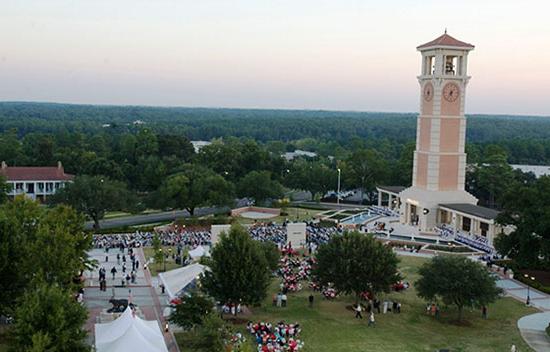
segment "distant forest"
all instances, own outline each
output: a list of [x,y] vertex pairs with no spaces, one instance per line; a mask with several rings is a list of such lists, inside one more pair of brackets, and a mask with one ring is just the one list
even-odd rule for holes
[[[146,107],[140,106],[109,106],[38,103],[6,103],[0,103],[0,133],[15,132],[19,139],[31,133],[59,135],[76,133],[88,136],[105,134],[110,135],[132,133],[139,129],[149,129],[160,135],[181,135],[191,140],[208,140],[231,137],[254,139],[261,144],[274,145],[284,149],[303,148],[317,152],[322,155],[335,155],[361,147],[378,149],[390,159],[397,159],[405,144],[414,141],[416,129],[416,113],[349,112],[341,111],[281,110]],[[509,163],[550,164],[550,117],[490,115],[469,115],[468,120],[467,139],[470,162],[475,162],[488,144],[497,144],[507,151]],[[144,125],[133,125],[136,120],[144,121]]]

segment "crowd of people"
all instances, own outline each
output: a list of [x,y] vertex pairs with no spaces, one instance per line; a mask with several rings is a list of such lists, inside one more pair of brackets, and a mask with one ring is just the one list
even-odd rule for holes
[[[151,246],[155,233],[148,232],[137,231],[133,233],[125,233],[98,235],[93,235],[92,243],[94,248],[130,248]],[[162,245],[167,246],[174,246],[183,245],[192,247],[196,247],[200,245],[211,245],[211,233],[207,230],[202,230],[194,231],[186,230],[181,232],[171,231],[162,231],[157,233]]]
[[324,227],[317,225],[313,224],[309,224],[306,228],[306,243],[309,248],[318,246],[322,244],[326,243],[334,236],[343,234],[344,230],[339,227]]
[[278,274],[282,278],[281,287],[281,291],[286,294],[288,292],[295,292],[301,290],[302,287],[301,280],[309,280],[312,268],[316,260],[312,257],[305,257],[301,258],[294,255],[284,255],[280,260]]
[[287,240],[287,230],[285,226],[274,224],[266,224],[256,225],[249,228],[249,232],[252,239],[259,241],[265,242],[269,241],[274,243],[280,246],[286,244]]
[[250,321],[247,324],[247,331],[254,336],[259,352],[293,352],[301,350],[304,345],[302,341],[298,339],[301,329],[299,323],[288,324],[283,321],[281,321],[275,325],[268,322],[260,322],[254,323]]

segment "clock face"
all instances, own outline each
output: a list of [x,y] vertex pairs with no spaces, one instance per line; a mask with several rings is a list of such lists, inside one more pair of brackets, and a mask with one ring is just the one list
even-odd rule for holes
[[444,86],[443,91],[443,95],[445,99],[449,102],[453,102],[457,100],[459,96],[460,92],[458,85],[454,83],[448,83]]
[[430,82],[426,83],[424,87],[423,94],[424,100],[428,102],[432,100],[433,96],[433,86]]

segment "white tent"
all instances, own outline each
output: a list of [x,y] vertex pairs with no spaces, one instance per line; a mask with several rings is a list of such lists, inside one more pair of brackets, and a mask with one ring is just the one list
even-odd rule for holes
[[112,322],[100,324],[95,324],[95,343],[97,352],[133,352],[137,351],[150,352],[168,352],[163,336],[157,321],[146,321],[132,314],[132,310],[129,306],[120,317]]
[[184,267],[168,271],[163,273],[159,273],[159,278],[161,282],[164,286],[170,300],[178,296],[181,292],[184,289],[196,279],[200,275],[208,268],[200,264],[196,263]]
[[194,260],[201,258],[203,256],[209,256],[209,254],[207,250],[202,246],[199,246],[194,249],[190,251],[189,252],[189,256]]

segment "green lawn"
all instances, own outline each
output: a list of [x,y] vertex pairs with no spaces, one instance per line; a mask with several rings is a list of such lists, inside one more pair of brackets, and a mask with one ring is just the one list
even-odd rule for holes
[[[281,224],[287,219],[293,221],[306,221],[311,220],[314,216],[323,210],[316,210],[292,207],[285,210],[288,215],[284,216],[278,216],[270,219],[260,220],[257,221],[261,222],[275,222]],[[255,222],[254,219],[249,219],[241,217],[236,217],[235,221],[240,224],[251,224]]]
[[[401,293],[391,293],[384,297],[398,299],[402,304],[402,314],[376,315],[376,328],[367,328],[367,320],[355,320],[353,312],[345,309],[354,299],[350,297],[341,297],[334,301],[323,300],[319,294],[315,294],[315,308],[309,308],[307,303],[308,289],[296,294],[290,294],[287,308],[271,307],[271,296],[277,290],[278,280],[274,280],[271,291],[262,307],[254,309],[252,320],[270,321],[275,323],[281,320],[289,322],[299,322],[303,328],[301,337],[305,342],[304,352],[377,351],[381,352],[392,351],[421,351],[432,352],[445,348],[455,352],[509,351],[511,344],[515,344],[520,351],[530,351],[529,347],[524,343],[516,326],[517,319],[536,311],[510,298],[503,298],[488,308],[489,316],[488,320],[482,320],[479,310],[465,312],[469,326],[458,326],[451,323],[456,315],[456,310],[452,308],[443,309],[439,321],[425,314],[425,302],[417,297],[413,288]],[[421,258],[401,257],[400,269],[408,282],[414,282],[417,278],[417,268],[426,260]]]
[[[149,265],[149,270],[152,276],[156,276],[160,272],[164,272],[164,262],[158,263],[153,263]],[[170,254],[169,258],[165,258],[166,262],[166,271],[168,271],[182,266],[181,265],[177,265]],[[153,257],[153,247],[144,247],[143,250],[146,261]],[[177,250],[175,246],[163,246],[164,253],[168,253],[168,250],[171,249],[171,253],[176,254]]]

